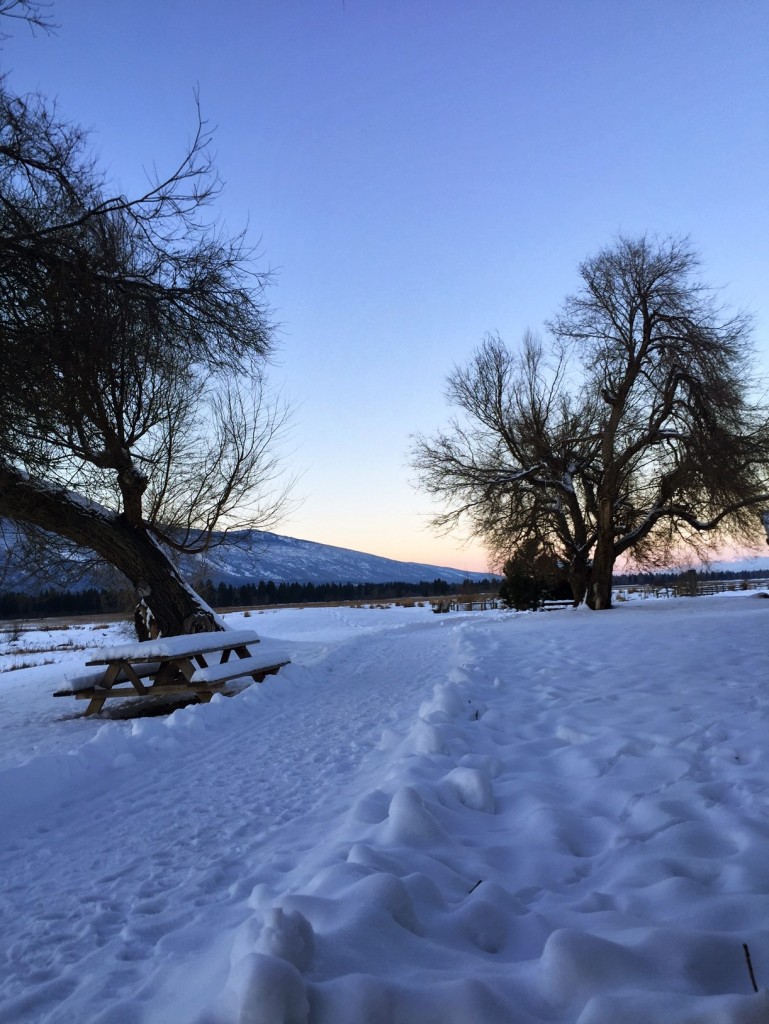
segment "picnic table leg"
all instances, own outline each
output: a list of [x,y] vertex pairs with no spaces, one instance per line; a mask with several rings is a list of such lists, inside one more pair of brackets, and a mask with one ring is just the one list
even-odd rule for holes
[[[108,691],[114,684],[118,676],[120,669],[120,665],[116,663],[112,663],[107,667],[102,681],[99,686]],[[105,692],[105,695],[95,697],[90,700],[85,712],[86,717],[100,712],[109,694]]]
[[162,692],[164,686],[171,685],[178,682],[180,677],[186,682],[188,682],[195,668],[193,662],[188,658],[170,658],[162,662],[155,676],[153,684],[149,692]]
[[147,694],[147,689],[141,681],[132,664],[128,661],[121,663],[121,667],[129,682],[131,682],[138,695],[142,695],[143,696]]
[[84,716],[90,716],[99,712],[102,708],[107,698],[105,695],[100,697],[95,697],[90,700],[85,712]]

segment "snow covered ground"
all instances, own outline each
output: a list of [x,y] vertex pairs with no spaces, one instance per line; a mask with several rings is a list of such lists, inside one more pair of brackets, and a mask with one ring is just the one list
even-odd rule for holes
[[[0,667],[55,658],[52,663],[0,674],[0,1023],[5,1024],[523,1024],[767,1024],[769,994],[753,992],[742,945],[748,942],[759,985],[769,984],[769,602],[738,593],[727,597],[638,602],[601,615],[584,610],[522,615],[498,612],[433,615],[429,609],[310,609],[227,616],[233,628],[252,627],[291,654],[292,664],[264,684],[159,718],[124,721],[79,718],[83,705],[49,696],[87,657],[83,651],[18,655],[4,642]],[[39,645],[114,646],[123,636],[116,625],[35,636]],[[33,646],[27,634],[14,649]]]

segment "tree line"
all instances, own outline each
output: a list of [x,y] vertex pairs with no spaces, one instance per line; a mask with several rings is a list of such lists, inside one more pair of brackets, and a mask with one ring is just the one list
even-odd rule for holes
[[[664,586],[672,586],[681,580],[683,573],[679,572],[632,572],[615,575],[614,584],[618,586],[637,585]],[[769,579],[769,570],[765,569],[747,570],[717,570],[702,569],[686,571],[695,576],[697,580],[704,582],[721,582],[738,581],[752,579]]]
[[126,590],[114,590],[90,587],[79,591],[65,591],[52,588],[46,588],[35,594],[13,591],[0,593],[0,619],[9,620],[30,619],[54,616],[75,616],[121,612],[126,611],[130,606],[130,592]]
[[[398,599],[495,592],[500,584],[493,579],[465,580],[460,586],[438,579],[416,583],[397,581],[378,583],[289,583],[264,580],[242,584],[215,583],[209,579],[198,586],[198,593],[210,606],[218,608],[261,607],[280,605],[393,600]],[[0,619],[21,619],[51,616],[80,615],[125,612],[132,606],[130,589],[90,588],[78,591],[64,591],[48,587],[35,594],[12,591],[0,594]]]
[[473,594],[497,590],[498,584],[492,580],[471,581],[466,579],[460,586],[439,579],[414,583],[396,581],[377,583],[310,583],[261,581],[257,584],[234,585],[223,583],[215,584],[209,579],[198,588],[201,595],[208,603],[218,608],[243,606],[247,607],[304,603],[352,602],[370,600],[394,600],[411,597],[447,596],[459,592]]

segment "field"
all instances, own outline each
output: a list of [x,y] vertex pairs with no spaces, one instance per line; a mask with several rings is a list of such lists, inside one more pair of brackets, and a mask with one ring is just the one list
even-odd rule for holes
[[[66,675],[81,668],[90,649],[114,643],[128,627],[103,621],[31,633],[7,623],[0,659],[0,691],[3,739],[0,755],[0,1020],[4,1024],[639,1024],[766,1024],[769,1014],[769,743],[769,602],[748,591],[723,596],[623,602],[608,614],[568,609],[545,615],[497,611],[433,614],[429,607],[305,608],[226,616],[233,628],[252,627],[293,660],[280,674],[237,695],[154,718],[84,719],[78,702],[50,697]],[[748,946],[758,990],[754,991],[744,946]]]

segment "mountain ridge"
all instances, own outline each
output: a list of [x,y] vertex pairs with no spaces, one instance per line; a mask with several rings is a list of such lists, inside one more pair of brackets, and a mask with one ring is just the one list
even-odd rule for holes
[[[424,563],[401,561],[354,550],[264,531],[233,531],[224,537],[215,534],[216,543],[203,555],[174,555],[183,576],[193,587],[209,580],[215,585],[228,584],[235,586],[261,582],[312,584],[345,583],[362,584],[430,582],[437,579],[458,585],[467,579],[475,582],[485,579],[499,578],[496,574],[475,572]],[[21,555],[14,558],[16,534],[12,524],[3,521],[0,542],[7,556],[0,590],[30,592],[39,590],[47,582],[30,574]],[[71,553],[57,561],[58,556],[52,556],[49,573],[51,586],[64,590],[80,590],[93,586],[105,586],[110,575],[118,575],[116,570],[89,569],[75,585],[62,585],[56,581],[58,567],[72,569],[83,556],[82,549],[72,549]]]
[[382,583],[394,581],[412,583],[438,579],[451,583],[460,583],[467,578],[473,581],[497,577],[492,573],[472,572],[445,566],[398,560],[340,547],[263,531],[239,531],[229,534],[225,540],[201,556],[186,556],[181,559],[182,572],[190,579],[210,579],[217,584],[221,582],[236,585],[260,580],[290,583]]

